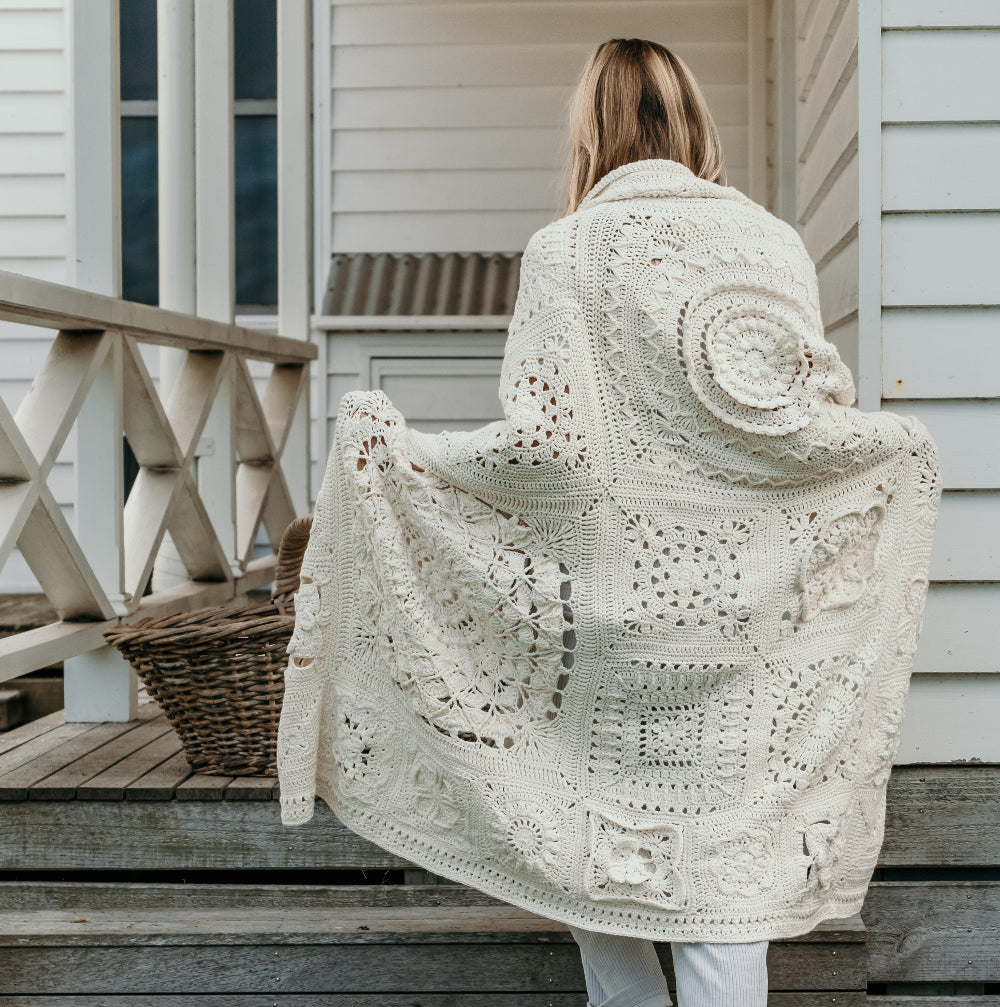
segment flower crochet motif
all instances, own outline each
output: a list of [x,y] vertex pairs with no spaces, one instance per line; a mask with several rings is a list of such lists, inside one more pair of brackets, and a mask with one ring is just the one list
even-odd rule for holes
[[660,940],[742,942],[798,936],[825,920],[860,911],[884,833],[885,800],[926,603],[930,552],[942,491],[936,444],[919,418],[856,408],[853,376],[824,332],[816,270],[797,231],[737,190],[701,179],[676,161],[653,159],[622,166],[600,179],[575,212],[540,229],[527,244],[500,370],[497,419],[477,428],[428,432],[412,427],[381,389],[349,391],[337,403],[332,445],[302,566],[278,735],[281,822],[309,822],[318,795],[343,825],[409,863],[551,919],[603,932]]
[[592,833],[592,854],[588,867],[588,883],[595,898],[647,902],[665,909],[680,909],[687,901],[685,884],[677,866],[681,853],[682,842],[680,832],[673,826],[635,827],[620,823],[596,811],[592,811],[590,818]]
[[885,511],[883,506],[876,504],[863,511],[852,511],[833,520],[811,546],[802,564],[800,580],[802,608],[801,615],[802,621],[808,621],[825,609],[853,603],[861,596],[869,579],[876,569],[876,553]]
[[708,351],[708,356],[713,368],[715,380],[738,402],[758,408],[780,408],[793,401],[793,394],[805,354],[801,336],[782,322],[781,315],[764,309],[755,317],[747,316],[745,312],[731,312],[729,319],[715,320],[717,327]]
[[751,899],[759,896],[772,886],[774,847],[772,834],[769,829],[747,827],[727,837],[715,848],[713,857],[709,861],[709,867],[719,891],[727,895],[740,896]]

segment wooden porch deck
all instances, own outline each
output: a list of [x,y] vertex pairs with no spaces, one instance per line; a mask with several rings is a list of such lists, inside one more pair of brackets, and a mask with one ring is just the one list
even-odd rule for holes
[[273,777],[220,777],[194,773],[183,752],[180,740],[156,701],[143,690],[140,694],[138,718],[128,722],[65,723],[62,710],[0,736],[0,801],[134,800],[145,801],[192,800],[278,800],[278,780]]
[[[62,711],[0,735],[0,1007],[76,1007],[201,1004],[222,1007],[336,1005],[347,1007],[583,1007],[586,997],[578,950],[565,926],[426,873],[352,833],[319,801],[313,824],[291,830],[281,825],[274,777],[210,777],[192,773],[173,730],[155,701],[142,693],[138,718],[128,723],[65,723]],[[873,1004],[966,1007],[1000,1004],[1000,884],[982,866],[1000,863],[1000,766],[899,766],[893,776],[883,855],[860,918],[826,923],[799,939],[773,942],[769,954],[772,1007]],[[390,871],[402,883],[338,884],[336,871]],[[94,880],[55,880],[68,871],[87,871]],[[669,945],[656,946],[672,984]],[[278,872],[259,884],[247,872]],[[318,882],[303,885],[301,871]]]

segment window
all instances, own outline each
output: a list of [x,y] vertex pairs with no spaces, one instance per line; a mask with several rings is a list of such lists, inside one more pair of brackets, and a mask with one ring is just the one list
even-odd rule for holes
[[[236,311],[242,313],[277,311],[277,201],[276,0],[238,0],[234,5],[234,112]],[[123,298],[157,305],[158,301],[157,121],[156,0],[131,0],[120,5],[122,228]]]

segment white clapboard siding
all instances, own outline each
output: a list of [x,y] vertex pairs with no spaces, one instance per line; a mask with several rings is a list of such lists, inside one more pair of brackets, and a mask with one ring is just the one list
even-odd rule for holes
[[[515,170],[526,173],[534,169],[544,170],[550,179],[563,165],[565,152],[563,131],[550,127],[486,127],[473,129],[438,128],[432,129],[356,129],[338,131],[332,162],[337,182],[341,172],[394,172],[406,175],[419,171],[436,170],[434,177],[442,188],[447,186],[449,171],[476,170],[485,173],[482,185],[484,193],[491,181],[490,174],[499,170]],[[748,133],[746,125],[719,126],[728,169],[746,166],[748,159]],[[524,173],[524,180],[533,189],[535,179]]]
[[882,19],[884,27],[912,28],[917,27],[970,27],[995,26],[997,22],[996,0],[882,0]]
[[806,244],[815,260],[825,266],[832,260],[837,250],[835,246],[843,247],[846,236],[852,236],[857,227],[859,212],[858,171],[859,163],[857,151],[853,148],[840,156],[847,158],[823,184],[823,195],[805,208],[802,230]]
[[63,177],[65,173],[66,137],[61,133],[11,133],[0,130],[0,171],[5,179],[25,175],[36,177],[49,176]]
[[22,174],[3,176],[0,182],[0,218],[4,218],[9,222],[11,218],[30,218],[34,220],[45,218],[59,222],[58,233],[62,233],[67,209],[66,200],[66,187],[64,175],[44,175]]
[[[66,282],[66,273],[67,269],[66,258],[64,254],[54,254],[50,256],[15,256],[5,257],[0,264],[0,268],[10,272],[21,273],[39,279],[60,283]],[[0,340],[2,342],[4,329],[0,326]]]
[[[340,172],[361,171],[410,172],[435,169],[444,174],[451,170],[476,169],[487,171],[507,169],[544,169],[551,172],[556,166],[556,134],[551,127],[495,127],[487,125],[480,128],[459,130],[450,128],[338,130],[331,163],[338,179]],[[374,191],[380,188],[369,184]]]
[[[67,251],[68,247],[67,130],[69,105],[66,94],[68,65],[64,50],[66,27],[62,0],[8,0],[0,6],[0,268],[55,282],[67,283]],[[11,412],[17,408],[45,356],[55,333],[35,326],[0,321],[0,396]],[[47,481],[68,521],[72,519],[74,493],[72,435]],[[18,552],[14,554],[0,573],[0,593],[38,590],[38,583]]]
[[[563,5],[542,0],[523,3],[504,2],[505,16],[491,16],[482,3],[466,3],[459,5],[424,3],[400,6],[387,24],[378,7],[365,4],[341,4],[333,10],[334,27],[338,45],[367,45],[374,37],[390,45],[440,43],[444,37],[452,44],[471,45],[483,42],[483,16],[489,18],[489,40],[496,44],[520,45],[530,40],[524,31],[523,22],[530,22],[533,33],[541,39],[588,46],[608,29],[608,19],[601,3],[574,4],[571,17]],[[743,44],[746,34],[744,5],[734,0],[670,2],[670,41],[665,43],[711,38],[723,42]],[[637,34],[648,28],[651,9],[657,1],[634,2],[615,0],[615,22],[620,36]]]
[[918,416],[930,429],[939,447],[943,498],[930,564],[930,586],[897,762],[1000,760],[1000,737],[994,728],[1000,701],[1000,454],[995,447],[1000,430],[1000,289],[997,285],[996,250],[1000,233],[1000,192],[995,165],[1000,149],[1000,5],[969,0],[934,3],[924,0],[883,0],[881,30],[881,244],[881,394],[884,408]]
[[[332,96],[332,119],[336,129],[362,129],[483,128],[484,124],[497,128],[544,126],[562,128],[565,123],[570,89],[564,84],[544,86],[514,82],[506,86],[488,86],[470,85],[459,88],[429,85],[414,89],[352,87],[336,89]],[[701,87],[718,127],[746,124],[746,96],[745,83],[727,84],[705,81]]]
[[859,94],[857,64],[858,28],[857,0],[825,3],[796,0],[795,75],[796,118],[794,123],[796,160],[795,222],[816,265],[820,286],[822,318],[844,360],[858,376],[857,328],[846,324],[857,312],[859,255],[857,229],[859,213],[857,143]]
[[64,216],[33,215],[21,216],[8,215],[3,223],[3,246],[22,259],[57,257],[66,247],[66,220]]
[[997,762],[997,676],[986,674],[912,675],[910,684],[895,762],[901,764],[966,761]]
[[[439,86],[493,85],[508,86],[512,84],[551,86],[561,81],[574,82],[591,51],[604,36],[596,36],[594,44],[564,43],[544,40],[535,33],[530,17],[524,16],[521,22],[525,37],[519,44],[452,44],[404,45],[375,44],[343,46],[334,43],[331,81],[335,88],[362,87],[421,87],[428,81]],[[696,76],[735,85],[746,78],[747,66],[746,43],[671,40]],[[659,35],[669,38],[667,15],[651,7],[644,26],[647,34],[652,28]],[[488,5],[485,5],[481,39],[489,39]],[[513,15],[499,2],[493,4],[505,18]],[[617,19],[612,16],[607,24],[617,26]],[[447,31],[447,21],[441,29]]]
[[883,129],[883,180],[885,188],[884,210],[991,210],[1000,205],[1000,173],[994,169],[1000,161],[1000,132],[994,123],[922,123],[918,124],[886,124]]
[[748,7],[745,0],[590,0],[583,2],[486,0],[460,4],[449,2],[347,3],[331,0],[329,11],[329,92],[330,252],[521,251],[532,233],[559,215],[564,198],[568,102],[581,69],[594,46],[608,37],[635,35],[662,40],[687,60],[700,80],[722,136],[730,184],[746,189],[749,177]]
[[554,210],[490,211],[486,210],[349,214],[336,216],[335,231],[335,252],[349,248],[354,252],[413,251],[426,248],[438,251],[477,251],[486,246],[488,251],[510,252],[521,250],[532,233],[555,218]]
[[[58,91],[33,92],[29,91],[6,91],[0,94],[0,125],[5,133],[18,134],[40,133],[57,134],[65,133],[67,124],[67,110],[65,106],[63,93]],[[0,51],[0,60],[6,54]]]
[[998,302],[997,261],[1000,244],[1000,213],[971,212],[898,212],[885,215],[882,224],[883,246],[883,305],[990,305]]
[[995,121],[1000,117],[1000,61],[997,57],[997,38],[1000,31],[1000,5],[993,4],[992,29],[943,29],[886,31],[883,36],[883,122],[928,122]]
[[843,358],[849,365],[858,360],[859,349],[856,342],[852,346],[849,340],[852,333],[856,336],[857,330],[850,328],[843,328],[844,324],[855,319],[857,310],[860,243],[856,233],[845,240],[843,244],[833,250],[824,258],[814,259],[820,284],[821,316],[825,325],[839,330],[838,345],[842,350]]
[[913,665],[913,673],[971,673],[1000,675],[1000,620],[996,617],[1000,609],[1000,583],[957,583],[937,582],[929,586],[921,633]]
[[971,309],[964,305],[945,307],[924,307],[917,311],[905,308],[883,311],[883,397],[888,398],[937,398],[996,397],[1000,392],[1000,338],[1000,306]]
[[437,172],[385,172],[376,191],[371,185],[368,171],[338,171],[332,199],[334,213],[401,212],[415,212],[482,209],[497,210],[545,209],[552,200],[536,207],[527,207],[524,202],[525,183],[533,191],[546,191],[553,179],[551,170],[446,170]]
[[[943,496],[930,562],[930,579],[937,581],[1000,581],[1000,491],[946,491]],[[984,441],[984,451],[995,447]]]
[[[0,38],[0,92],[14,92],[27,89],[40,92],[62,92],[65,86],[65,66],[62,53],[58,50],[28,49],[22,51],[6,48],[5,37]],[[24,39],[18,39],[18,45],[24,45]],[[5,30],[10,30],[10,24],[5,24]],[[55,12],[43,12],[50,15]]]

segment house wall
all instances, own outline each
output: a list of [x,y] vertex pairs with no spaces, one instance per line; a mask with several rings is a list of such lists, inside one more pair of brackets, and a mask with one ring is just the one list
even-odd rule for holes
[[[66,30],[66,15],[61,0],[20,3],[10,0],[0,7],[0,268],[63,284],[68,281],[69,207],[67,176],[69,167]],[[15,412],[45,356],[54,333],[40,327],[0,321],[2,361],[0,368],[0,398],[11,412]],[[66,516],[72,519],[72,446],[65,448],[48,481]],[[38,590],[37,581],[17,551],[0,574],[0,592]]]
[[994,729],[1000,704],[1000,454],[995,447],[1000,429],[1000,290],[997,283],[997,248],[1000,243],[1000,187],[995,164],[1000,145],[1000,6],[972,0],[942,4],[919,0],[883,0],[881,29],[882,97],[880,114],[882,199],[881,222],[881,397],[884,408],[918,416],[929,428],[940,447],[943,496],[931,568],[923,637],[917,652],[901,758],[912,761],[980,758],[1000,762],[1000,737]]
[[1000,8],[974,0],[946,5],[912,0],[888,0],[859,14],[858,1],[770,0],[767,11],[767,204],[772,211],[796,224],[818,269],[824,327],[858,380],[859,407],[917,415],[928,425],[940,448],[944,494],[930,572],[931,581],[897,761],[907,763],[967,759],[1000,760],[1000,740],[993,729],[1000,702],[1000,548],[1000,454],[990,448],[1000,430],[1000,345],[994,337],[1000,317],[995,269],[1000,189],[993,166],[1000,151],[998,53]]
[[827,335],[857,378],[859,371],[858,345],[859,205],[858,113],[859,105],[858,68],[858,0],[839,0],[819,3],[815,0],[794,0],[794,172],[794,220],[815,263],[819,280],[822,317]]
[[581,67],[596,44],[610,37],[645,36],[667,44],[687,61],[703,86],[727,155],[728,183],[748,191],[748,0],[527,0],[347,2],[332,0],[329,21],[330,65],[330,229],[333,251],[520,251],[532,233],[558,215],[562,200],[562,169],[566,151],[566,107]]

